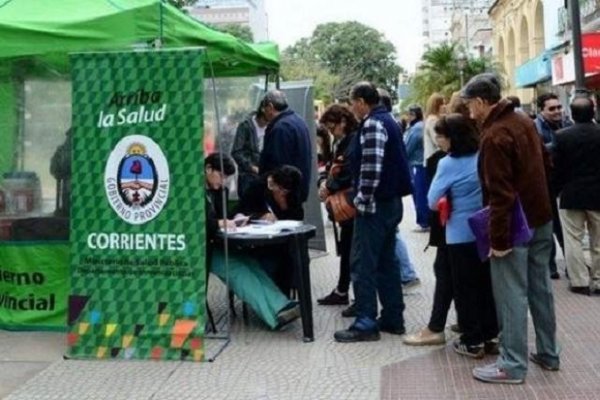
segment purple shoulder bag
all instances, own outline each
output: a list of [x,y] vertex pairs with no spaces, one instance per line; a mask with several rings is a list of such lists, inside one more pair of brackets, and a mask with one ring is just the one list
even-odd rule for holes
[[[489,206],[476,212],[468,218],[468,223],[476,238],[476,242],[479,256],[482,261],[488,260],[490,251],[490,233],[489,229],[490,217],[490,210]],[[522,204],[517,196],[513,209],[511,228],[511,240],[513,246],[521,246],[526,244],[533,238],[533,230],[529,228],[526,216],[523,210]]]

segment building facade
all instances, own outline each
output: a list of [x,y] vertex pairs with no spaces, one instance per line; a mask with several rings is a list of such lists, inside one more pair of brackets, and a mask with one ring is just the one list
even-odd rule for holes
[[463,1],[456,1],[453,10],[451,20],[451,37],[453,41],[460,43],[471,56],[480,57],[491,54],[492,44],[492,36],[490,19],[487,12],[491,4],[490,0],[467,0]]
[[525,64],[536,57],[541,56],[545,49],[544,18],[544,6],[541,0],[496,0],[491,6],[488,12],[492,26],[493,55],[504,73],[506,88],[505,94],[518,96],[525,105],[532,104],[535,94],[531,88],[525,86],[517,88],[517,67]]
[[451,40],[451,31],[450,33],[453,7],[456,0],[422,0],[422,12],[423,42],[426,49],[440,45]]
[[[566,110],[570,99],[575,94],[575,60],[572,45],[572,35],[570,18],[567,10],[564,6],[564,2],[560,2],[553,7],[556,23],[549,32],[555,43],[554,50],[550,55],[552,82],[551,90],[558,95]],[[580,0],[582,59],[585,88],[591,91],[598,100],[600,92],[600,0]]]
[[197,20],[217,26],[231,24],[235,24],[247,26],[251,29],[255,43],[268,40],[268,21],[265,7],[264,0],[199,0],[192,6],[187,9],[188,13]]
[[445,42],[456,42],[462,45],[466,52],[475,57],[487,54],[491,48],[491,28],[487,12],[492,0],[422,0],[423,28],[423,40],[426,48],[434,47]]

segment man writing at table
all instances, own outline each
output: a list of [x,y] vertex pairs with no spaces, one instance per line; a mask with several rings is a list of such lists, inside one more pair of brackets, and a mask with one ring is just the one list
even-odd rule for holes
[[231,157],[214,153],[205,158],[206,194],[206,205],[207,265],[209,270],[225,282],[228,276],[230,289],[242,300],[247,303],[260,318],[272,329],[278,329],[298,318],[300,313],[298,304],[285,296],[263,269],[259,261],[251,256],[235,251],[229,251],[229,270],[226,269],[224,251],[220,248],[215,246],[215,237],[218,230],[226,228],[230,231],[234,231],[236,226],[234,221],[226,218],[222,205],[222,195],[227,203],[228,191],[223,182],[235,173],[235,167]]
[[[240,199],[237,211],[243,214],[257,217],[262,220],[273,222],[277,220],[293,220],[302,221],[304,213],[302,208],[301,191],[302,174],[298,169],[290,165],[282,165],[269,172],[260,180],[256,181],[248,188]],[[287,245],[273,245],[268,247],[268,251],[261,250],[256,256],[280,289],[285,293],[289,293],[292,287],[295,287],[293,273],[291,257]],[[309,262],[306,258],[303,262]]]

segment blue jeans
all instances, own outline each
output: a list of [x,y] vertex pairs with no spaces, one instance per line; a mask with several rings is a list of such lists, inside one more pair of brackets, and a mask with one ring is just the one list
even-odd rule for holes
[[403,240],[401,236],[399,230],[396,234],[395,250],[396,256],[398,260],[401,279],[401,283],[408,283],[418,278],[415,271],[414,266],[410,260],[406,244]]
[[416,221],[419,226],[423,228],[429,227],[429,215],[430,211],[427,198],[428,187],[427,176],[425,168],[423,165],[411,166],[411,173],[413,180],[413,185],[414,189],[413,196],[413,200],[415,205],[416,217]]
[[514,247],[512,252],[504,257],[491,259],[491,270],[492,284],[500,330],[500,355],[497,361],[498,367],[504,369],[511,378],[524,378],[527,371],[528,348],[527,343],[527,332],[528,306],[531,313],[536,335],[536,352],[548,365],[559,366],[559,352],[556,340],[556,325],[552,287],[549,274],[548,262],[551,250],[552,230],[552,222],[535,229],[533,239],[526,247]]
[[378,296],[382,305],[381,322],[388,328],[404,328],[403,314],[404,306],[402,295],[400,272],[395,251],[396,237],[396,229],[402,218],[403,209],[401,198],[397,197],[391,200],[385,201],[377,200],[376,205],[376,214],[356,215],[351,253],[351,264],[352,280],[354,289],[357,318],[355,324],[363,329],[377,330]]

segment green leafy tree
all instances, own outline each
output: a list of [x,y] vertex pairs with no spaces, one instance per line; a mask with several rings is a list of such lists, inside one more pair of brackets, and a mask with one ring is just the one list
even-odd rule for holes
[[394,96],[398,83],[398,75],[404,71],[396,62],[396,52],[394,47],[381,33],[374,29],[355,21],[339,23],[329,23],[318,25],[311,37],[302,39],[283,51],[285,62],[298,63],[303,62],[312,67],[322,67],[336,78],[327,82],[328,86],[321,87],[317,91],[328,92],[331,98],[341,98],[346,97],[352,85],[361,80],[367,80],[372,82],[376,85],[388,89]]
[[230,24],[216,25],[210,25],[210,27],[221,32],[228,33],[239,39],[243,40],[247,42],[253,42],[253,34],[249,26],[238,24],[228,23]]
[[168,0],[169,3],[180,9],[184,7],[193,5],[196,1],[197,0]]
[[[445,43],[428,50],[422,56],[420,65],[410,81],[410,97],[403,104],[415,104],[425,105],[428,98],[432,93],[437,92],[442,94],[448,98],[456,91],[460,90],[461,72],[460,60],[464,50],[456,43]],[[492,62],[490,58],[480,58],[466,57],[462,67],[463,81],[466,82],[473,76],[483,72],[499,72],[498,65]]]
[[347,86],[343,78],[332,73],[320,63],[313,60],[301,59],[303,58],[294,59],[283,53],[281,61],[281,66],[280,75],[284,81],[308,80],[312,80],[315,88],[315,98],[323,100],[326,104],[341,98],[347,97],[348,93]]

